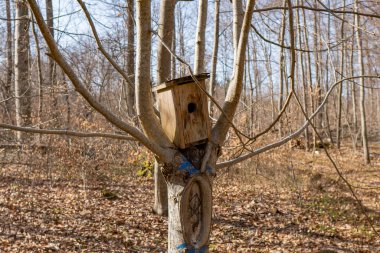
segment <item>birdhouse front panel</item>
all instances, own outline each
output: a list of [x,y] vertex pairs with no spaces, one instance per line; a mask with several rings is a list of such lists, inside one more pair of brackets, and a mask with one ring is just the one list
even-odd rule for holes
[[[156,88],[160,114],[161,124],[165,132],[171,141],[178,147],[182,149],[207,141],[211,133],[211,125],[209,119],[207,101],[207,96],[197,85],[190,76],[176,79],[167,82],[161,85]],[[205,90],[205,80],[208,76],[208,74],[202,74],[197,76],[196,76],[201,86]]]
[[[181,120],[177,123],[181,124],[180,129],[180,136],[181,142],[180,147],[184,148],[201,142],[208,139],[210,136],[210,131],[209,118],[207,104],[207,97],[199,87],[194,83],[188,83],[190,84],[179,85],[176,89],[177,96],[180,98],[178,112],[182,115],[180,116]],[[199,82],[205,89],[205,81],[203,80]]]

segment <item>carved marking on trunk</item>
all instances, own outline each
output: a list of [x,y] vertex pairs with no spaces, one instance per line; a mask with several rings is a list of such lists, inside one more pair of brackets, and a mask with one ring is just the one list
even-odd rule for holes
[[211,185],[206,175],[202,174],[198,174],[191,177],[186,186],[183,192],[180,207],[180,214],[182,222],[182,230],[187,250],[198,250],[197,253],[206,246],[206,249],[209,238],[211,219],[211,208],[212,204]]

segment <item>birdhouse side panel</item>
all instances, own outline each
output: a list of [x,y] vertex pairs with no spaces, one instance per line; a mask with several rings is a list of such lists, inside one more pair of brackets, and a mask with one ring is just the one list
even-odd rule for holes
[[178,113],[176,109],[178,106],[178,99],[175,95],[173,90],[165,90],[157,94],[159,106],[161,124],[164,131],[168,137],[170,141],[172,141],[177,147],[181,142],[181,133],[179,133],[180,129],[178,123],[180,120],[177,115]]

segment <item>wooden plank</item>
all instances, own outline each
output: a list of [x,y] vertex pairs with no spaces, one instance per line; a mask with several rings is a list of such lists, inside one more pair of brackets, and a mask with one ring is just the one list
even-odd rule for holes
[[[186,77],[176,78],[178,79],[173,79],[154,87],[152,89],[153,92],[162,92],[171,88],[176,85],[182,85],[187,84],[194,83],[194,80],[192,76],[184,76]],[[210,74],[208,73],[202,73],[198,75],[193,76],[200,82],[208,78],[209,78]]]
[[[183,135],[184,139],[185,147],[187,147],[196,142],[207,140],[210,136],[211,132],[209,128],[209,121],[207,107],[207,98],[195,83],[191,85],[181,86],[177,87],[180,91],[181,102],[180,113],[182,114],[181,118],[183,119]],[[188,107],[194,107],[191,105],[196,105],[194,111],[190,112],[189,109],[194,109]],[[200,81],[201,85],[205,88],[205,81]]]
[[177,126],[176,127],[177,121],[176,112],[175,108],[176,108],[174,101],[173,95],[171,91],[166,91],[168,92],[161,92],[157,94],[158,98],[158,102],[159,104],[158,106],[160,113],[161,124],[164,131],[168,137],[172,142],[174,142],[176,134]]

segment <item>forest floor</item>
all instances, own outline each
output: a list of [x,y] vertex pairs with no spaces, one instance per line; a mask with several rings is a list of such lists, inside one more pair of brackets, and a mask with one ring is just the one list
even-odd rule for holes
[[[332,252],[327,249],[344,252],[380,252],[380,236],[375,234],[370,223],[380,232],[380,146],[372,148],[372,164],[367,166],[363,165],[360,153],[354,153],[347,148],[329,150],[343,175],[349,181],[361,202],[363,210],[338,175],[327,159],[322,150],[313,152],[285,147],[256,157],[239,166],[219,171],[214,183],[213,222],[210,248],[211,252]],[[151,209],[153,201],[153,181],[151,177],[137,176],[136,172],[139,166],[95,166],[93,162],[87,161],[88,166],[76,167],[52,166],[48,168],[36,166],[2,164],[0,172],[0,252],[165,252],[167,241],[167,218],[158,216],[152,213]],[[10,153],[5,154],[0,152],[5,160]],[[369,223],[363,212],[371,219]]]

